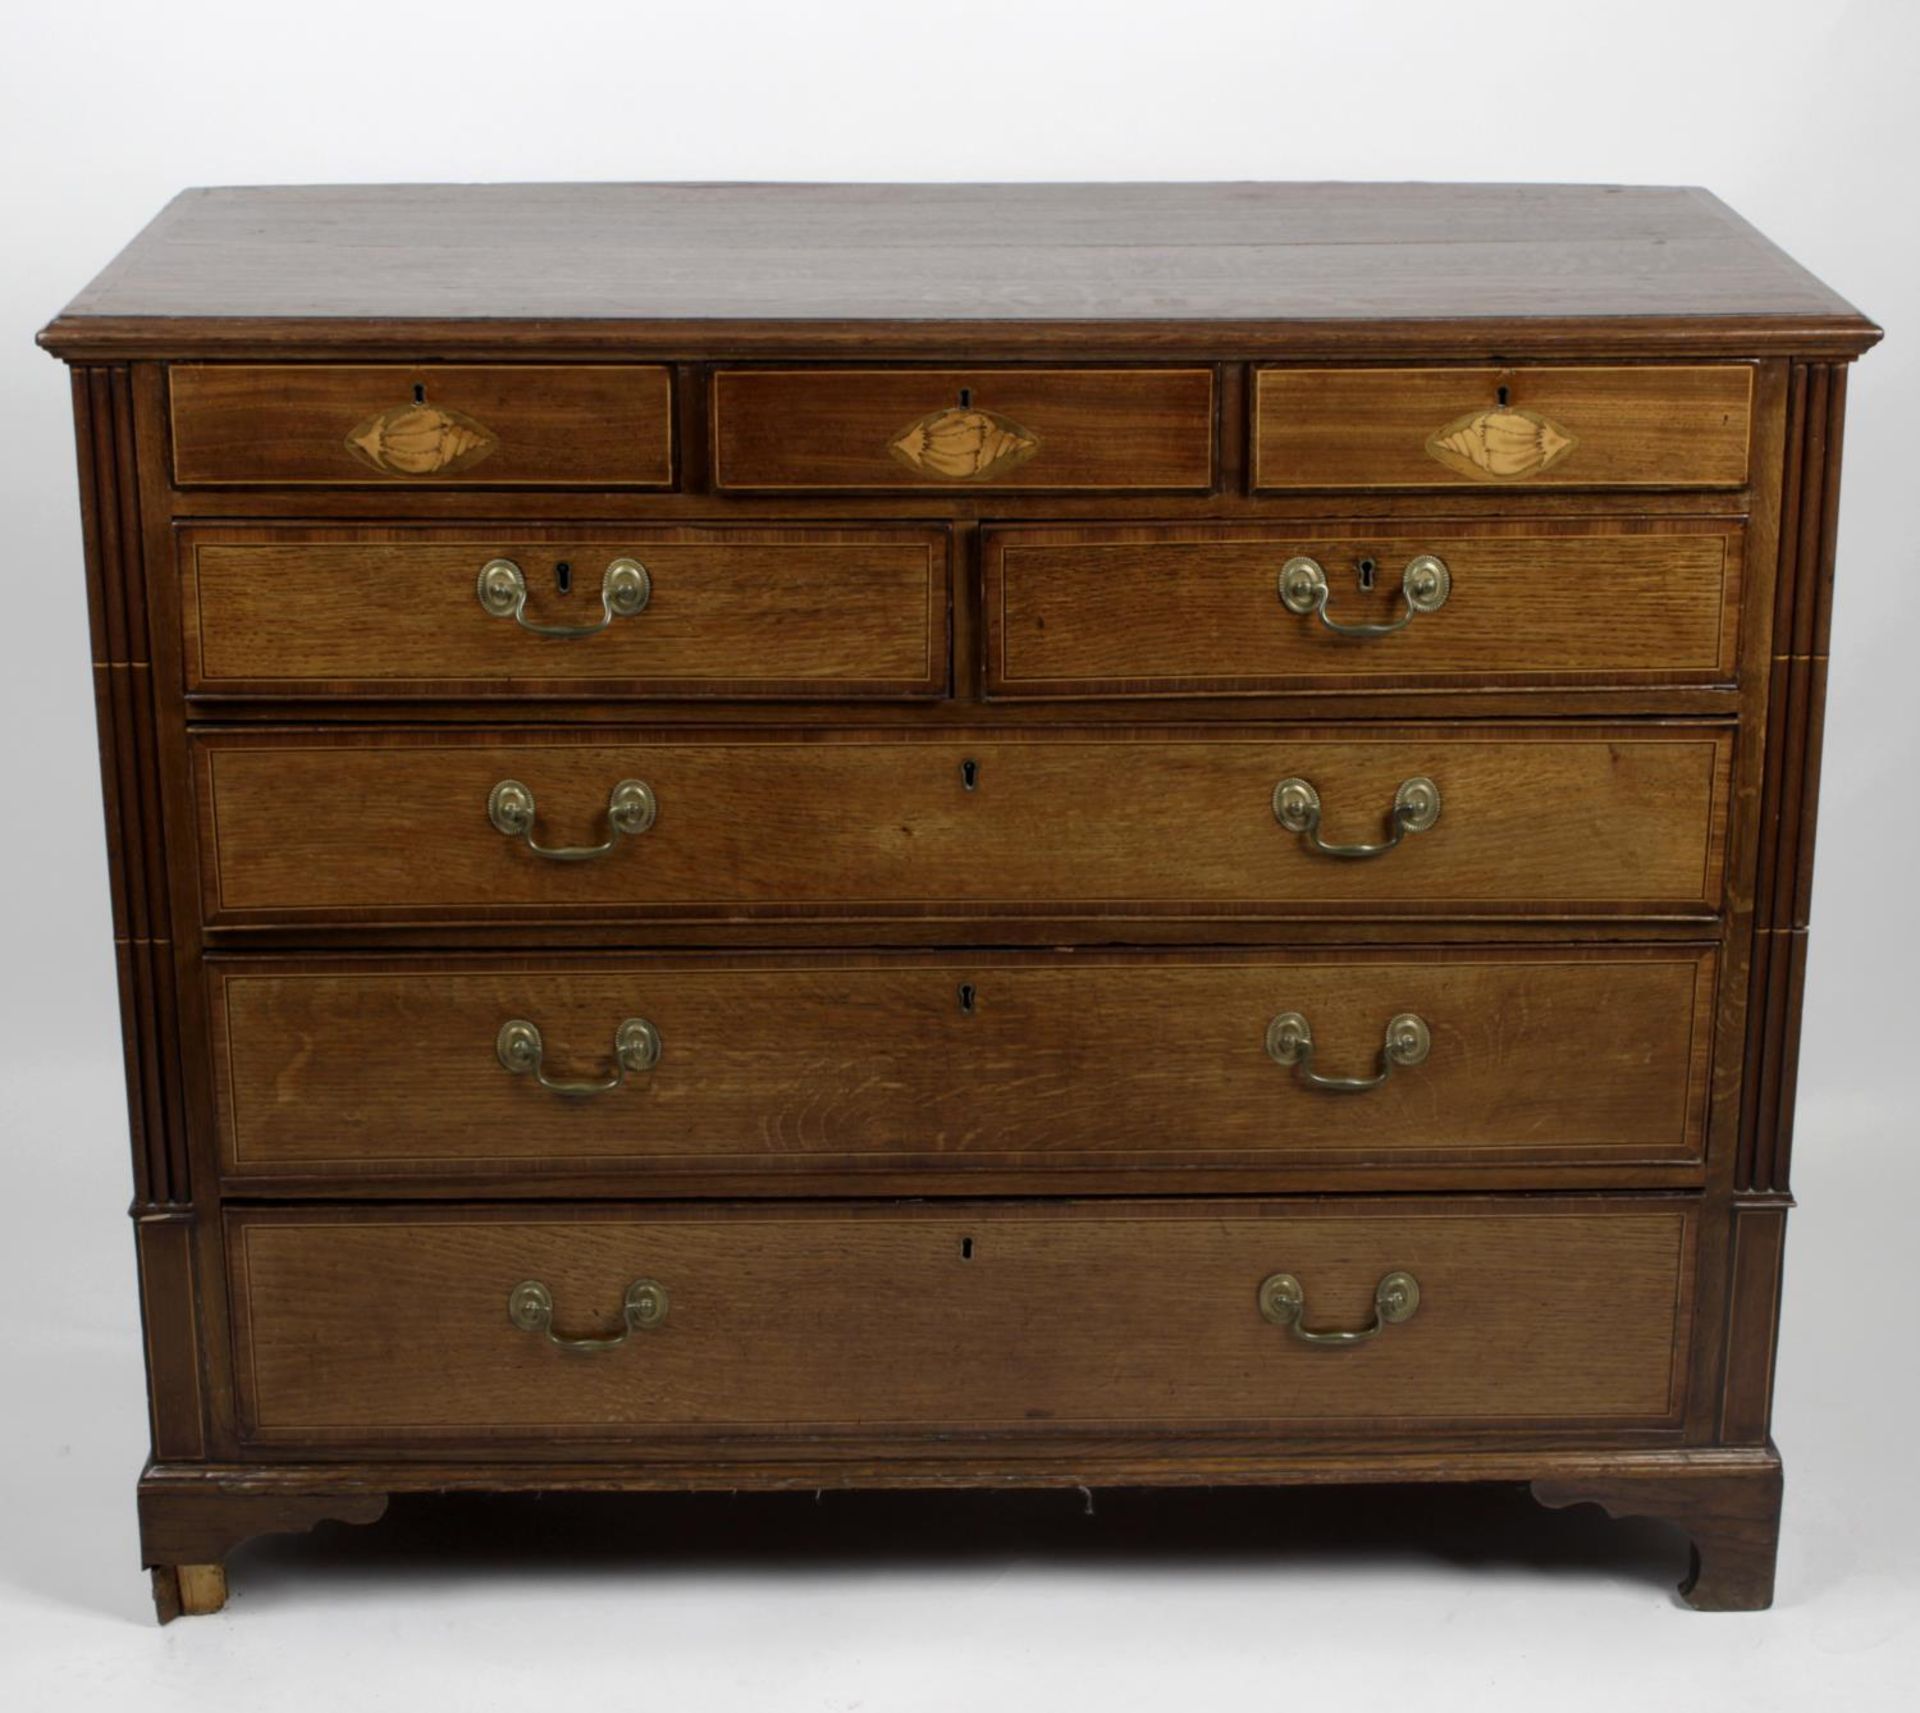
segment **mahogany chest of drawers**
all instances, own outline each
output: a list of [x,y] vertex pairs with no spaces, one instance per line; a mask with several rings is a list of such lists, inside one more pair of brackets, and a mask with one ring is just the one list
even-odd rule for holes
[[1769,1426],[1847,365],[1877,330],[1706,194],[1671,189],[1239,187],[591,187],[202,191],[180,197],[41,337],[72,365],[132,1134],[153,1451],[138,1496],[161,1616],[219,1606],[227,1550],[250,1534],[377,1517],[392,1491],[1522,1480],[1543,1499],[1675,1519],[1696,1542],[1695,1606],[1752,1608],[1769,1600],[1782,1480]]

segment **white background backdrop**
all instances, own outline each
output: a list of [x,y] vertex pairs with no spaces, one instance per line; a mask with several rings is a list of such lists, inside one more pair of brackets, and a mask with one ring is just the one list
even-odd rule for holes
[[[0,1681],[22,1707],[331,1705],[488,1707],[1041,1708],[1517,1705],[1905,1705],[1918,1669],[1912,1271],[1903,1209],[1920,1186],[1910,1089],[1920,760],[1913,434],[1920,269],[1912,106],[1920,87],[1920,7],[1911,0],[1610,0],[1585,8],[1466,0],[979,0],[928,8],[887,0],[736,0],[712,8],[631,0],[341,0],[293,9],[258,0],[17,1],[0,13],[0,510],[7,544],[0,593],[0,1149],[9,1193],[0,1371]],[[202,183],[575,179],[1363,178],[1703,183],[1892,331],[1854,374],[1795,1179],[1795,1215],[1776,1428],[1790,1469],[1779,1606],[1768,1618],[1698,1618],[1671,1607],[1663,1578],[1680,1564],[1667,1535],[1500,1507],[1277,1500],[1115,1501],[1089,1524],[1072,1501],[622,1507],[610,1521],[559,1505],[413,1511],[375,1532],[248,1552],[228,1617],[152,1630],[134,1539],[131,1484],[144,1448],[119,1056],[65,376],[30,336],[178,188]]]

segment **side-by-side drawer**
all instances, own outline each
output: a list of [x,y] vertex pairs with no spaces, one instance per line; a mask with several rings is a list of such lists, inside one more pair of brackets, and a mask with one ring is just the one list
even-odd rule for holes
[[175,479],[179,485],[382,485],[668,487],[673,481],[671,371],[657,365],[460,365],[182,364],[169,369]]
[[511,922],[1096,916],[1110,918],[1351,916],[1710,915],[1719,904],[1732,731],[1706,723],[1607,727],[1568,723],[1481,728],[1420,724],[1364,734],[1342,729],[1002,730],[603,731],[204,732],[194,740],[207,920],[216,927],[313,922]]
[[289,696],[448,697],[508,690],[527,696],[663,697],[923,697],[944,695],[949,685],[950,556],[947,533],[938,529],[506,526],[498,530],[389,527],[313,528],[253,525],[185,528],[180,537],[183,645],[188,695],[198,697]]
[[1091,369],[722,370],[713,377],[714,484],[724,490],[1025,489],[1207,491],[1213,484],[1214,407],[1211,369]]
[[1740,487],[1747,481],[1753,378],[1750,364],[1693,366],[1458,368],[1264,368],[1255,376],[1253,482],[1258,490],[1442,487],[1508,484],[1542,487]]
[[818,1172],[912,1170],[927,1187],[983,1169],[1353,1168],[1387,1174],[1410,1167],[1455,1170],[1696,1165],[1702,1160],[1715,959],[1709,949],[1588,945],[1502,952],[1462,948],[1314,951],[693,956],[464,954],[456,959],[216,958],[207,969],[222,1158],[229,1181],[328,1180],[357,1191],[409,1178],[476,1179],[524,1196],[561,1173],[627,1171],[637,1186],[699,1172],[754,1172],[766,1192],[804,1193]]
[[988,693],[997,698],[1259,694],[1296,689],[1464,689],[1584,686],[1733,685],[1737,674],[1743,531],[1731,520],[1583,520],[1485,522],[996,527],[985,533],[983,548]]
[[[835,1429],[1032,1434],[1137,1429],[1337,1431],[1374,1423],[1400,1434],[1480,1423],[1584,1425],[1598,1431],[1673,1426],[1683,1413],[1697,1206],[1680,1197],[1633,1200],[900,1204],[493,1209],[242,1210],[226,1214],[241,1434],[259,1444],[615,1440],[717,1428],[760,1436]],[[1362,1343],[1314,1343],[1305,1338],[1377,1327]]]

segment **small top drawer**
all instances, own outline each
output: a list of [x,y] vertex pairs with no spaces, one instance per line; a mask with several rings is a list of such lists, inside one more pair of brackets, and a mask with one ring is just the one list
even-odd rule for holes
[[670,373],[665,367],[634,365],[351,366],[178,364],[170,370],[175,481],[180,485],[380,485],[668,487],[673,483]]
[[1266,368],[1256,378],[1253,482],[1258,490],[1524,485],[1540,487],[1740,487],[1747,481],[1753,370],[1740,363],[1689,367],[1351,368]]
[[713,379],[714,484],[724,490],[1011,489],[1209,491],[1213,484],[1213,374],[1206,369],[1011,369],[809,370],[722,370]]

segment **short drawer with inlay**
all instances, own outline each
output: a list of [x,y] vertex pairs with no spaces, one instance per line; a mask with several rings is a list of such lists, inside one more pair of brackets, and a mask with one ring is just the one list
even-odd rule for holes
[[435,365],[177,364],[168,369],[174,478],[178,485],[396,486],[412,485],[666,488],[673,484],[672,371],[647,364]]
[[721,370],[712,379],[713,481],[722,490],[1024,489],[1208,491],[1215,480],[1214,374],[1211,369],[861,369]]
[[1676,1426],[1683,1412],[1697,1207],[1678,1196],[1645,1200],[970,1204],[495,1209],[230,1210],[226,1217],[241,1436],[255,1444],[289,1446],[622,1440],[705,1428],[763,1436],[824,1429],[1014,1434],[1132,1428],[1426,1431],[1473,1423],[1578,1425],[1599,1433]]
[[1265,367],[1254,375],[1253,486],[1265,491],[1502,485],[1545,487],[1740,488],[1748,479],[1755,369],[1748,363],[1690,366],[1560,366],[1397,368]]
[[1712,915],[1721,898],[1732,730],[1718,724],[1672,722],[1623,727],[1537,724],[1482,728],[1411,724],[1376,733],[1322,729],[982,730],[607,731],[588,729],[202,733],[193,740],[206,922],[216,928],[315,922],[540,922],[1026,915],[1142,917]]
[[1222,695],[1350,688],[1432,690],[1672,686],[1733,687],[1737,674],[1744,531],[1725,519],[1437,520],[1433,522],[993,527],[983,539],[986,691],[995,698]]
[[935,698],[949,690],[950,551],[946,529],[711,527],[322,528],[257,525],[184,527],[179,538],[186,690],[193,698],[320,695],[425,698],[494,693],[602,698]]
[[544,1172],[629,1169],[637,1186],[702,1169],[753,1171],[798,1193],[821,1169],[912,1169],[928,1191],[979,1168],[1348,1167],[1390,1174],[1397,1168],[1700,1166],[1716,959],[1710,949],[1682,946],[1489,951],[1450,948],[1265,952],[530,957],[468,954],[455,959],[214,958],[207,973],[223,1166],[231,1180],[330,1178],[349,1189],[413,1178],[497,1177],[514,1193],[530,1193]]

